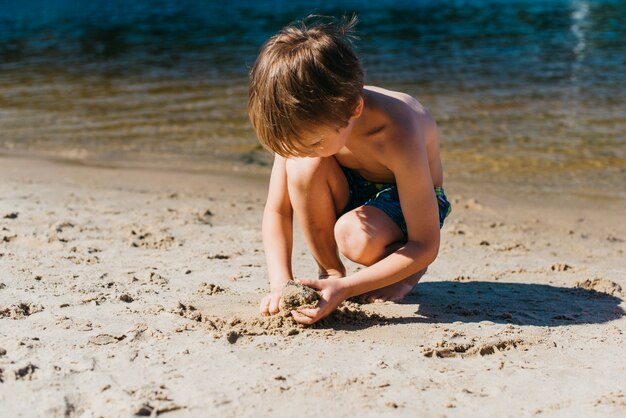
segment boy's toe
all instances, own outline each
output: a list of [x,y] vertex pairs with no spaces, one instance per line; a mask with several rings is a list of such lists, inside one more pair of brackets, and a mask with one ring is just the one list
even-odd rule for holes
[[368,297],[367,300],[370,303],[381,303],[386,301],[387,299],[387,298],[381,295],[377,294],[373,294]]

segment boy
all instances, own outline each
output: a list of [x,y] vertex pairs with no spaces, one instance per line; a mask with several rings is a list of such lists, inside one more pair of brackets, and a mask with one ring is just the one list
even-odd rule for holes
[[[322,298],[315,308],[295,310],[291,312],[295,320],[304,324],[311,324],[328,315],[343,301],[353,296],[362,295],[369,302],[400,300],[411,291],[438,254],[441,227],[451,208],[442,190],[443,175],[436,124],[425,108],[415,99],[405,94],[363,84],[363,71],[350,43],[350,34],[356,22],[354,18],[348,21],[319,20],[286,27],[265,43],[250,73],[248,110],[251,122],[262,145],[274,153],[275,157],[263,219],[263,238],[270,282],[270,293],[263,298],[260,307],[261,314],[277,314],[283,286],[292,278],[291,262],[293,214],[295,213],[309,247],[319,267],[319,280],[298,280],[303,284],[319,291]],[[337,251],[350,260],[369,267],[348,276]]]

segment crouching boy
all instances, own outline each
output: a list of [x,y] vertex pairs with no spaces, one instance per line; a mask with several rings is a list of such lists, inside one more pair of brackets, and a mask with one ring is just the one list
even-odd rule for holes
[[[443,171],[440,157],[436,123],[426,109],[414,98],[406,94],[363,84],[363,70],[351,44],[351,33],[356,20],[340,21],[317,18],[286,27],[264,44],[250,74],[248,111],[250,119],[261,144],[275,155],[263,220],[263,238],[270,282],[270,292],[261,300],[260,311],[264,314],[277,314],[283,286],[292,278],[291,260],[294,213],[319,269],[319,279],[302,279],[298,281],[319,291],[321,298],[317,307],[291,312],[295,320],[304,324],[311,324],[328,315],[345,299],[359,295],[369,302],[399,301],[411,291],[438,254],[441,225],[451,209],[443,190]],[[347,276],[339,252],[348,259],[368,267]]]

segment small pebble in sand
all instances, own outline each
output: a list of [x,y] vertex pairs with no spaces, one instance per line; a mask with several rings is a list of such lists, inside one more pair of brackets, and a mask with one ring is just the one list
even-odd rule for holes
[[299,284],[292,280],[290,280],[285,286],[282,293],[281,304],[281,309],[286,312],[302,307],[312,307],[316,305],[320,298],[319,294],[312,288]]
[[6,349],[0,347],[0,357],[4,356],[5,354],[6,356],[7,351]]
[[126,294],[122,294],[119,299],[124,302],[129,303],[133,302],[134,300],[130,295]]
[[135,415],[138,416],[151,416],[154,409],[155,408],[148,404],[143,404],[136,410]]
[[16,380],[32,380],[32,376],[39,367],[30,363],[29,364],[15,371],[15,376]]
[[212,226],[211,220],[214,215],[212,211],[208,209],[203,212],[204,213],[200,213],[197,215],[197,219],[200,223]]
[[10,236],[3,236],[2,241],[4,243],[8,243],[16,239],[17,237],[17,235],[14,235]]
[[238,332],[234,331],[229,331],[226,335],[226,337],[227,341],[231,344],[233,344],[236,342],[240,335]]
[[19,213],[17,212],[13,212],[8,214],[3,217],[5,219],[16,219],[18,217]]

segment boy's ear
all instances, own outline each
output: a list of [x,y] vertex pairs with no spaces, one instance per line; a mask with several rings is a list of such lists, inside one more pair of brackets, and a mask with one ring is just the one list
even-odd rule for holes
[[364,101],[363,97],[360,97],[352,116],[357,118],[360,117],[361,114],[363,110],[364,105]]

